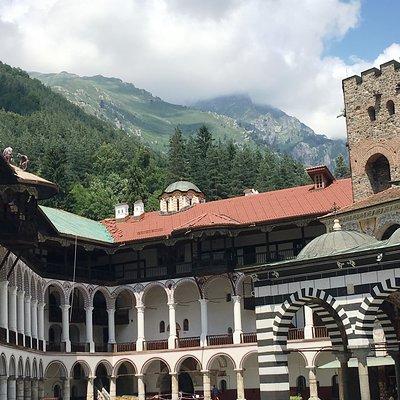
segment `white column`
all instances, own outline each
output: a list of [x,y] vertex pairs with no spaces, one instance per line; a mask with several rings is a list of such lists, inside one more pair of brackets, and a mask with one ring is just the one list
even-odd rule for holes
[[31,319],[32,317],[31,324],[31,333],[33,338],[37,339],[38,337],[38,302],[36,299],[31,301]]
[[[69,336],[69,310],[70,306],[66,304],[60,306],[60,307],[62,311],[62,340],[65,344],[65,351],[70,353],[71,349],[71,344]],[[69,381],[68,384],[69,386]]]
[[115,376],[111,376],[110,379],[110,393],[109,393],[111,400],[114,400],[116,396],[116,378]]
[[3,328],[8,329],[8,281],[4,281],[0,282],[0,326]]
[[31,337],[31,296],[26,294],[25,299],[25,335]]
[[170,372],[171,378],[171,400],[178,400],[179,396],[179,395],[178,374],[176,372],[172,372],[171,374]]
[[63,400],[70,400],[70,382],[69,378],[64,378],[63,385]]
[[111,309],[107,309],[108,317],[108,324],[109,338],[108,343],[111,344],[115,344],[115,308],[109,308]]
[[13,286],[10,286],[9,291],[9,300],[8,304],[9,308],[9,330],[13,330],[11,331],[17,332],[17,288]]
[[176,331],[176,304],[174,303],[168,303],[169,311],[169,321],[170,331],[168,341],[168,349],[175,349],[176,345],[177,336]]
[[238,369],[234,371],[236,371],[237,395],[237,399],[239,400],[243,400],[245,399],[244,380],[243,375],[243,371],[242,369]]
[[308,306],[304,306],[304,316],[305,320],[304,333],[304,338],[307,339],[312,339],[314,335],[313,334],[314,327],[313,324],[313,309]]
[[137,322],[138,336],[136,344],[136,351],[140,351],[144,350],[145,337],[144,326],[144,314],[145,306],[143,305],[138,305],[136,306],[137,312]]
[[[25,302],[25,294],[23,290],[18,290],[17,295],[18,310],[17,315],[17,327],[18,333],[19,333],[23,335],[25,334],[24,324],[25,318],[24,314]],[[18,392],[17,395],[18,397]]]
[[0,400],[8,400],[7,392],[7,388],[8,384],[7,376],[0,376]]
[[364,350],[356,351],[354,353],[358,360],[358,364],[359,382],[360,388],[361,400],[371,400],[370,390],[369,383],[369,379],[367,361],[368,349]]
[[234,306],[234,326],[233,341],[236,345],[237,344],[241,343],[242,331],[241,310],[241,297],[239,296],[232,296],[233,301],[234,303],[233,308]]
[[136,377],[137,377],[138,387],[138,400],[145,400],[145,392],[144,375],[142,374],[137,374]]
[[90,306],[86,308],[85,307],[86,315],[86,343],[88,343],[90,352],[93,353],[95,352],[95,347],[93,339],[93,324],[92,320],[93,312],[93,308],[94,307]]
[[8,378],[8,399],[11,400],[16,400],[16,380],[14,376]]
[[93,400],[94,396],[94,378],[91,377],[87,379],[87,389],[86,396],[87,400]]
[[208,316],[207,312],[208,306],[207,308],[208,300],[206,299],[199,299],[200,304],[201,318],[201,328],[200,345],[203,346],[207,346],[208,325]]
[[[45,303],[43,302],[39,302],[38,305],[38,340],[41,340],[43,344],[43,350],[45,350],[46,344],[44,332],[44,313]],[[40,387],[40,381],[39,383],[39,389]]]
[[309,383],[310,395],[309,400],[319,400],[318,395],[318,387],[316,375],[316,367],[314,366],[311,366],[307,367],[309,371]]
[[203,390],[204,400],[211,400],[211,387],[210,372],[207,370],[203,370],[205,371],[201,371],[203,375]]

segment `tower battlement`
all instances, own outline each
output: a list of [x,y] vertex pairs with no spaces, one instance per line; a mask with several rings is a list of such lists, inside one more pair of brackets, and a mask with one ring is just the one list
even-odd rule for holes
[[350,163],[352,174],[354,200],[357,201],[388,188],[396,181],[400,180],[400,161],[398,149],[400,145],[400,63],[394,60],[382,64],[379,68],[372,68],[362,72],[361,77],[357,75],[344,79],[342,83],[344,96]]

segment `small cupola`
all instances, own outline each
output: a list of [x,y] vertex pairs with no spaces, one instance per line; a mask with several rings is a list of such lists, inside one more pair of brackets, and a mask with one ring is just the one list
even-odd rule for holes
[[203,192],[194,184],[190,182],[186,181],[178,181],[171,184],[165,189],[163,193],[160,197],[160,212],[165,213],[177,212],[194,205],[205,202],[205,196]]
[[117,220],[126,218],[129,214],[129,205],[125,203],[121,203],[123,204],[119,204],[115,205],[115,219],[117,219]]
[[333,175],[327,166],[323,165],[320,166],[312,167],[307,168],[306,171],[309,176],[312,180],[314,184],[314,189],[322,189],[330,185],[335,179]]
[[136,218],[140,217],[143,213],[144,215],[144,204],[142,200],[140,199],[136,201],[135,202],[133,206],[133,216]]

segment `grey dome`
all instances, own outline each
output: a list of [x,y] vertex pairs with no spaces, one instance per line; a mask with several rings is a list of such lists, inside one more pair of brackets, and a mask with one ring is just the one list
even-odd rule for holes
[[329,256],[339,251],[346,251],[362,245],[374,244],[377,240],[372,236],[354,231],[349,231],[341,230],[341,228],[338,221],[336,219],[333,231],[322,235],[314,239],[305,246],[298,255],[296,259],[299,260],[303,260]]
[[171,193],[175,191],[186,192],[190,190],[194,191],[198,193],[202,193],[200,189],[194,184],[188,181],[178,181],[171,184],[165,189],[164,193]]
[[392,245],[400,244],[400,228],[398,228],[390,237],[388,240],[387,245],[391,246]]

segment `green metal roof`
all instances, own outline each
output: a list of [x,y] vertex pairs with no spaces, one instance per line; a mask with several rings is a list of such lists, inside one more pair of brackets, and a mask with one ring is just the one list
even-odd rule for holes
[[188,181],[178,181],[171,184],[165,189],[164,193],[171,193],[175,191],[186,192],[190,190],[192,190],[196,192],[201,193],[201,190],[194,184]]
[[102,242],[110,243],[114,242],[112,237],[102,223],[74,214],[58,209],[42,206],[40,208],[55,228],[60,234],[68,235],[85,239],[94,240]]

